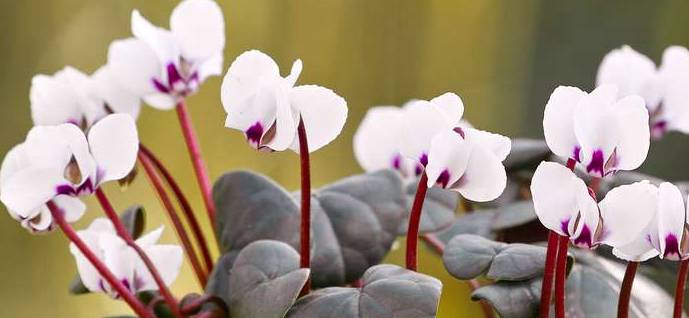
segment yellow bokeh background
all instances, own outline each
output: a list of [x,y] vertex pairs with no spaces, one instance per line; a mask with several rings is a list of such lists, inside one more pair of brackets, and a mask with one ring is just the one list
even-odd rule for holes
[[[608,50],[627,43],[658,61],[665,46],[672,44],[689,45],[689,3],[676,1],[579,1],[572,3],[550,1],[368,0],[220,0],[227,25],[226,67],[240,53],[253,47],[272,55],[286,74],[293,60],[301,58],[305,64],[299,83],[315,83],[332,88],[347,99],[349,110],[348,122],[338,139],[312,156],[312,176],[315,187],[361,171],[352,154],[352,136],[366,109],[373,105],[402,103],[411,98],[428,99],[450,90],[461,95],[466,107],[465,117],[476,126],[510,136],[542,137],[540,124],[543,106],[553,88],[562,83],[591,89],[599,61]],[[154,23],[167,27],[169,14],[177,1],[159,0],[0,0],[0,154],[22,140],[31,123],[28,95],[32,75],[39,73],[51,74],[68,64],[90,73],[105,62],[109,41],[129,36],[129,16],[136,7]],[[129,312],[125,306],[101,295],[69,296],[66,287],[76,271],[64,237],[59,232],[32,237],[9,217],[0,216],[0,317],[101,317]],[[291,190],[299,186],[298,156],[290,152],[269,154],[257,153],[245,144],[242,134],[223,128],[225,115],[219,100],[220,78],[211,78],[188,103],[212,179],[233,169],[251,169],[269,176]],[[156,111],[146,106],[138,122],[141,141],[154,150],[172,170],[202,217],[202,204],[175,113]],[[441,262],[427,251],[422,252],[420,270],[443,279],[444,290],[439,317],[477,317],[480,313],[477,304],[469,301],[469,290],[463,282],[453,280],[445,273]],[[689,136],[671,135],[655,145],[643,169],[676,180],[689,178],[685,163],[671,158],[686,158]],[[168,221],[143,176],[124,191],[111,184],[105,189],[119,210],[137,202],[144,205],[148,213],[148,230]],[[187,263],[172,290],[178,295],[200,291]],[[76,225],[79,229],[103,213],[90,197],[88,214]],[[395,250],[386,261],[402,263],[401,249]],[[163,241],[175,242],[174,234],[169,226]],[[208,223],[203,219],[204,229],[210,234]]]

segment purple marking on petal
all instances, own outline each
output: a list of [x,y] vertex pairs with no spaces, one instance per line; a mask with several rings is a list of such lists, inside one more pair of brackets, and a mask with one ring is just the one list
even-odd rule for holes
[[397,170],[401,170],[401,162],[402,160],[401,155],[398,154],[394,156],[392,160],[392,167]]
[[418,176],[422,173],[424,168],[423,165],[419,164],[417,164],[415,168],[415,175]]
[[121,282],[124,286],[126,288],[131,291],[132,291],[131,286],[128,280],[126,279],[122,279]]
[[465,139],[465,134],[464,130],[460,127],[456,127],[452,130],[457,133],[464,139]]
[[170,92],[170,89],[159,81],[158,79],[154,78],[153,77],[152,82],[156,89],[157,90],[162,93],[164,93],[166,94]]
[[174,87],[175,83],[182,81],[183,81],[182,77],[178,71],[177,68],[174,63],[168,63],[166,67],[167,72],[168,76],[168,85],[170,88]]
[[681,256],[680,255],[678,238],[673,234],[668,234],[665,239],[665,245],[664,258],[666,258],[672,260],[679,260]]
[[263,135],[264,130],[260,122],[256,122],[255,124],[251,126],[245,131],[246,137],[249,142],[257,147],[258,147],[259,144]]
[[104,281],[101,279],[98,280],[98,285],[101,290],[105,293],[107,293],[107,291],[104,284]]
[[583,225],[582,231],[581,232],[579,236],[573,242],[575,246],[582,247],[591,248],[592,244],[593,244],[591,231],[587,225]]
[[76,193],[74,189],[71,185],[58,185],[56,188],[56,193],[59,195],[75,195]]
[[76,193],[78,195],[84,195],[93,193],[95,189],[94,188],[93,183],[89,177],[83,184],[77,188]]
[[436,183],[442,186],[442,188],[447,188],[450,178],[450,174],[448,170],[446,169],[444,170],[443,170],[436,181]]
[[561,221],[561,229],[565,234],[569,236],[570,235],[568,227],[569,223],[571,220],[572,219],[568,219],[564,221]]
[[424,167],[428,164],[428,155],[424,153],[420,156],[419,161]]
[[576,145],[573,151],[573,159],[578,162],[581,162],[580,154],[581,152],[581,147]]
[[651,137],[656,140],[661,138],[668,130],[668,124],[666,120],[660,120],[652,124],[651,129]]
[[593,152],[592,157],[590,162],[587,166],[586,168],[588,173],[593,172],[598,173],[602,178],[605,174],[604,173],[604,164],[605,162],[602,150],[598,149]]

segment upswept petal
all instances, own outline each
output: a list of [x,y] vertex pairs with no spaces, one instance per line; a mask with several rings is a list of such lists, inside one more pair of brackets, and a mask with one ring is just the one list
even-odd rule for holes
[[659,255],[659,252],[651,245],[646,237],[640,236],[635,239],[635,240],[628,244],[623,246],[613,248],[612,253],[617,257],[624,260],[629,261],[642,262],[657,256]]
[[178,65],[180,54],[180,48],[174,35],[169,31],[154,25],[142,16],[138,10],[133,10],[131,17],[131,30],[133,35],[148,45],[155,53],[162,65],[165,66],[171,63]]
[[603,59],[598,69],[596,85],[615,84],[619,89],[618,97],[623,97],[631,95],[639,95],[643,97],[649,109],[654,109],[660,101],[660,88],[658,84],[658,78],[655,63],[646,56],[626,45],[608,53]]
[[[315,85],[295,86],[290,92],[290,99],[293,111],[299,113],[303,122],[306,131],[308,148],[309,152],[313,152],[325,146],[335,139],[340,133],[346,121],[347,115],[347,104],[345,100],[330,89]],[[299,154],[299,139],[295,138],[290,148]]]
[[404,125],[401,137],[404,141],[401,146],[401,153],[408,158],[425,165],[430,147],[432,138],[440,132],[454,128],[453,126],[448,123],[445,113],[441,112],[439,108],[427,101],[419,100],[412,102],[404,107],[403,119]]
[[405,174],[407,169],[402,167],[402,160],[400,152],[400,137],[403,127],[402,116],[403,109],[395,106],[377,106],[368,110],[361,122],[353,138],[353,144],[354,154],[358,162],[365,171],[373,171],[381,169],[392,168],[400,170]]
[[559,156],[566,158],[574,158],[574,154],[575,148],[579,146],[574,130],[574,117],[578,103],[587,94],[576,87],[559,86],[552,93],[545,107],[543,125],[545,140],[552,152]]
[[163,65],[153,50],[146,43],[139,39],[135,38],[126,38],[128,39],[117,40],[111,43],[108,52],[108,66],[112,72],[112,76],[123,86],[137,96],[142,96],[156,92],[153,80],[161,78],[163,71]]
[[132,117],[126,114],[113,114],[104,118],[94,125],[89,132],[88,139],[91,152],[96,162],[98,171],[98,184],[108,181],[122,179],[130,173],[135,164],[138,151],[139,141],[135,123]]
[[469,164],[469,160],[473,150],[472,145],[456,132],[452,130],[447,130],[436,135],[432,140],[428,158],[428,164],[426,167],[426,173],[428,177],[428,188],[437,184],[442,188],[452,188],[463,176]]
[[117,113],[124,113],[129,114],[132,118],[136,119],[140,113],[141,103],[141,97],[128,89],[117,80],[110,66],[106,65],[98,69],[92,76],[92,88],[96,95],[103,100],[103,101],[112,112]]
[[[157,269],[164,283],[169,286],[171,284],[175,281],[180,271],[183,259],[183,253],[181,247],[174,245],[154,245],[143,248],[145,252]],[[139,259],[136,260],[136,269],[137,277],[143,285],[137,287],[139,291],[150,290],[157,290],[158,287],[144,263]]]
[[456,126],[462,118],[464,111],[464,106],[462,101],[460,97],[454,93],[449,92],[441,95],[430,100],[430,102],[438,108],[443,114],[447,121],[449,126]]
[[650,137],[649,116],[648,111],[644,106],[644,101],[638,96],[629,96],[620,100],[613,106],[616,111],[616,122],[618,138],[616,149],[616,164],[615,168],[622,170],[633,170],[639,167],[645,160],[647,156],[650,144]]
[[579,213],[578,196],[583,192],[587,194],[588,191],[583,181],[567,168],[557,163],[551,162],[542,162],[537,168],[534,174],[531,185],[531,190],[536,214],[543,225],[549,229],[561,235],[569,235],[569,229],[570,223],[573,223]]
[[678,260],[682,257],[681,244],[686,223],[686,215],[685,204],[680,190],[675,186],[668,182],[660,183],[658,198],[658,214],[657,219],[658,237],[660,257],[672,260]]
[[644,236],[645,232],[652,220],[656,216],[658,205],[658,189],[647,181],[643,181],[617,187],[608,192],[606,197],[599,203],[603,225],[602,242],[615,248],[620,246],[626,255],[633,255],[632,250],[636,245],[625,248],[622,248],[630,244],[635,238]]
[[184,0],[173,11],[170,18],[170,27],[171,31],[178,43],[183,57],[187,60],[194,61],[198,61],[207,59],[222,52],[225,45],[225,31],[224,20],[221,9],[215,1],[207,0]]
[[80,124],[83,116],[79,106],[79,99],[75,92],[70,88],[68,83],[51,76],[45,75],[37,75],[32,78],[30,93],[30,99],[32,119],[35,125],[56,125],[69,122],[77,124]]
[[493,200],[500,196],[505,189],[507,180],[506,171],[502,161],[489,150],[478,146],[472,145],[472,149],[465,172],[459,180],[452,188],[457,190],[463,197],[472,201],[485,202]]
[[495,155],[501,161],[505,160],[511,150],[511,141],[508,137],[493,133],[473,128],[469,125],[464,125],[466,126],[462,129],[465,135],[465,138],[471,143],[487,149]]

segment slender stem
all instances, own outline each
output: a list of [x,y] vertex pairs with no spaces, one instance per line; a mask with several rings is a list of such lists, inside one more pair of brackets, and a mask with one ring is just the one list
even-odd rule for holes
[[629,314],[629,305],[633,282],[639,263],[637,262],[630,261],[627,266],[621,288],[618,304],[618,311],[617,318],[627,318]]
[[427,183],[428,179],[425,171],[423,171],[417,187],[417,190],[410,214],[406,244],[406,265],[407,269],[415,271],[417,270],[417,243],[422,209],[427,189]]
[[216,210],[212,196],[212,188],[205,164],[201,154],[200,146],[193,127],[190,116],[187,110],[185,102],[181,100],[176,107],[176,108],[181,128],[196,175],[197,179],[208,214],[210,221],[214,229],[216,222]]
[[202,231],[198,221],[188,200],[182,191],[178,184],[169,171],[157,157],[152,152],[152,151],[143,145],[140,145],[140,152],[150,160],[150,161],[160,173],[165,181],[173,192],[182,210],[195,238],[206,266],[206,272],[211,272],[213,268],[213,263],[206,239]]
[[566,276],[567,258],[567,254],[569,239],[567,236],[560,236],[558,240],[558,245],[555,278],[555,293],[556,299],[555,308],[556,318],[565,318],[565,292]]
[[548,318],[549,314],[551,301],[553,280],[557,253],[557,244],[559,235],[553,231],[549,231],[545,264],[541,290],[540,310],[539,312],[541,318]]
[[194,248],[190,241],[187,233],[174,207],[163,186],[159,176],[156,172],[150,160],[139,152],[139,162],[144,169],[148,178],[156,193],[159,200],[165,209],[172,224],[176,232],[182,246],[201,286],[205,286],[207,279],[207,277],[201,265]]
[[220,298],[216,296],[208,294],[206,294],[197,297],[184,305],[181,310],[186,315],[191,315],[196,313],[207,303],[212,303],[216,305],[219,309],[226,313],[229,312],[226,303]]
[[[422,239],[434,250],[439,254],[443,255],[445,247],[445,244],[433,234],[426,234],[422,235]],[[490,304],[483,300],[479,302],[485,318],[494,318],[494,312]],[[472,292],[481,287],[481,285],[479,281],[475,279],[472,279],[467,281],[468,286]]]
[[97,188],[95,192],[96,196],[106,215],[114,225],[117,233],[127,244],[129,246],[135,250],[147,268],[159,289],[159,291],[175,317],[182,318],[182,315],[179,310],[177,302],[165,283],[155,265],[143,250],[134,240],[124,225],[102,189]]
[[687,278],[687,274],[689,269],[689,260],[681,260],[680,267],[678,273],[675,294],[675,299],[673,315],[674,318],[681,318],[683,313],[684,296],[685,292],[685,286]]
[[[300,262],[301,268],[310,268],[310,240],[311,218],[311,211],[310,207],[311,199],[310,170],[310,162],[308,144],[304,122],[301,118],[298,127],[298,135],[301,170],[301,215],[300,238],[300,252],[301,258]],[[310,279],[306,283],[302,291],[302,295],[308,294],[310,287]]]
[[152,313],[148,311],[145,307],[114,275],[100,260],[81,239],[68,222],[65,220],[63,211],[50,200],[47,204],[53,218],[65,235],[81,252],[94,267],[98,272],[101,277],[105,280],[132,309],[138,316],[146,318],[155,318]]

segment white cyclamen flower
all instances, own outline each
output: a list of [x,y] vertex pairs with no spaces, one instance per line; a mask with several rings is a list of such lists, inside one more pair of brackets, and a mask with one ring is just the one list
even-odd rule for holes
[[465,198],[474,201],[489,201],[499,197],[506,185],[506,172],[502,162],[510,152],[511,142],[509,138],[500,135],[478,130],[463,124],[461,120],[464,108],[460,97],[452,93],[446,93],[429,101],[417,100],[405,107],[402,118],[403,128],[398,140],[401,140],[400,149],[403,156],[414,161],[426,170],[429,187],[435,185],[460,192]]
[[257,149],[269,149],[275,151],[290,149],[299,153],[299,142],[297,136],[297,127],[302,119],[306,132],[309,152],[316,151],[329,143],[337,137],[343,128],[347,115],[346,101],[331,90],[317,85],[294,86],[302,70],[302,62],[298,60],[294,62],[289,76],[284,78],[280,76],[279,67],[271,57],[259,51],[253,50],[242,53],[232,64],[223,81],[221,91],[221,99],[227,115],[226,126],[243,132],[251,146]]
[[630,243],[646,226],[651,219],[652,214],[648,212],[654,209],[657,195],[656,187],[645,181],[617,187],[607,193],[606,197],[598,203],[583,181],[576,176],[571,170],[557,163],[551,162],[542,162],[536,170],[531,183],[531,190],[536,214],[543,225],[547,228],[563,236],[567,236],[575,246],[590,248],[603,243],[615,247],[623,246]]
[[127,114],[115,114],[104,117],[89,129],[88,138],[83,131],[73,124],[65,124],[54,126],[35,126],[28,134],[25,142],[14,147],[6,156],[0,169],[0,199],[6,206],[11,216],[21,221],[24,226],[35,231],[49,230],[53,222],[45,203],[52,200],[65,211],[67,221],[75,221],[84,213],[84,205],[76,197],[91,193],[104,182],[121,179],[128,175],[134,167],[138,150],[138,137],[134,120]]
[[57,125],[67,123],[71,123],[86,129],[109,113],[120,112],[128,113],[135,118],[138,114],[139,99],[110,78],[108,70],[104,67],[98,70],[93,76],[89,76],[72,67],[68,66],[53,75],[36,75],[32,80],[30,95],[32,117],[35,125]]
[[[158,286],[145,265],[136,251],[117,235],[112,223],[107,218],[97,218],[87,229],[76,232],[89,248],[127,289],[134,294],[142,291],[157,290]],[[162,234],[163,226],[139,238],[135,242],[151,260],[159,272],[164,283],[169,286],[178,277],[183,258],[181,247],[174,245],[166,245],[156,244]],[[72,242],[69,249],[75,258],[79,275],[84,286],[93,292],[102,292],[114,298],[118,298],[120,296],[100,274],[97,270]]]
[[207,77],[221,74],[223,57],[222,53],[225,43],[224,20],[220,7],[213,0],[184,0],[174,10],[170,18],[170,31],[153,25],[136,10],[132,13],[132,32],[135,37],[116,41],[111,44],[108,55],[108,66],[122,85],[139,96],[143,96],[144,101],[157,109],[172,109],[184,97],[196,92]]
[[685,203],[682,194],[678,188],[670,183],[664,181],[657,189],[657,201],[645,212],[652,217],[642,232],[634,236],[634,240],[628,244],[616,247],[612,252],[618,257],[630,261],[641,262],[656,256],[666,259],[673,260],[686,259],[689,255],[689,247],[687,243],[687,228],[688,222]]
[[594,177],[603,177],[618,170],[633,170],[640,166],[647,156],[650,140],[648,113],[643,99],[635,94],[618,100],[618,88],[613,85],[603,85],[588,94],[575,87],[560,86],[554,90],[545,108],[543,123],[545,139],[552,152],[561,157],[573,159],[583,164],[587,172]]
[[644,98],[650,115],[650,126],[653,137],[658,138],[668,131],[678,131],[689,134],[689,94],[686,89],[689,85],[689,52],[686,48],[678,46],[670,46],[664,51],[661,64],[658,68],[651,59],[627,46],[609,52],[602,61],[599,67],[597,77],[597,85],[612,84],[619,86],[619,97],[631,95],[639,95]]

